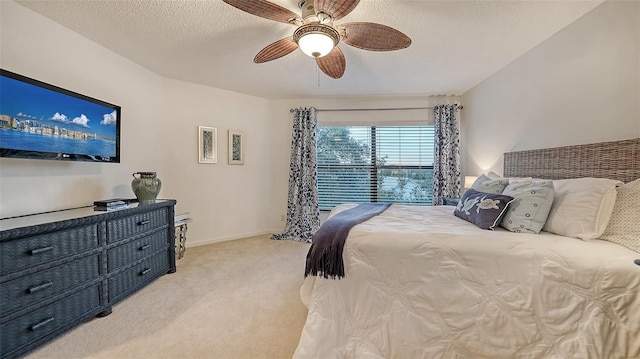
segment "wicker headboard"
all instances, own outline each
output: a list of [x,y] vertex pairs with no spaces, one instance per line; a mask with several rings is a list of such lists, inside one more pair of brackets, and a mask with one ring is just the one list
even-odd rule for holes
[[504,177],[533,177],[551,179],[561,179],[587,177],[608,178],[628,182],[640,178],[640,137],[635,139],[580,145],[504,153]]

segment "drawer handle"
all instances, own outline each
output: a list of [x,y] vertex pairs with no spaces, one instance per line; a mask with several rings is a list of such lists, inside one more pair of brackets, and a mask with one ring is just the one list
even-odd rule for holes
[[55,248],[52,246],[46,246],[48,247],[43,247],[30,250],[30,255],[35,255],[45,253],[53,250]]
[[150,246],[150,244],[145,244],[140,247],[139,248],[140,252],[141,251],[148,249]]
[[137,223],[138,226],[142,226],[150,223],[150,220],[142,220],[138,222]]
[[43,290],[49,287],[54,283],[51,282],[47,282],[30,288],[26,291],[30,294],[32,294],[39,291]]
[[145,269],[140,272],[140,276],[143,276],[149,273],[152,270],[149,268],[147,268]]
[[54,321],[54,317],[50,317],[38,323],[33,325],[30,327],[31,331],[35,331],[46,326]]

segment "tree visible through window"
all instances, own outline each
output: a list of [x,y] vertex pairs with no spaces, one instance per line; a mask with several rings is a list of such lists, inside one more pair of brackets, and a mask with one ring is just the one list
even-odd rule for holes
[[317,150],[319,205],[321,209],[330,209],[341,203],[386,202],[420,205],[432,205],[433,173],[434,133],[433,126],[317,126]]

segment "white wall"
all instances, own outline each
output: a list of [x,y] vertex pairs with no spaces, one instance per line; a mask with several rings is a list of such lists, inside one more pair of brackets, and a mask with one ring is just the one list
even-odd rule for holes
[[60,209],[91,204],[94,200],[108,198],[133,196],[130,188],[131,174],[137,171],[156,171],[161,175],[166,171],[163,148],[157,139],[161,138],[166,120],[158,103],[162,95],[162,78],[147,70],[55,23],[11,1],[1,1],[0,6],[1,25],[0,66],[5,69],[102,100],[120,105],[122,109],[122,162],[118,164],[107,164],[15,159],[0,158],[0,217],[19,215],[42,211]]
[[[174,198],[178,200],[177,212],[190,211],[195,220],[189,227],[187,245],[201,244],[279,230],[285,225],[279,220],[286,210],[286,195],[282,206],[282,182],[286,184],[288,172],[271,171],[269,167],[278,162],[288,163],[288,151],[281,153],[272,152],[282,141],[277,124],[273,124],[272,107],[266,100],[226,91],[164,78],[11,1],[0,1],[1,26],[0,66],[4,69],[122,106],[121,164],[105,164],[0,158],[0,217],[5,217],[89,205],[95,200],[118,197],[134,197],[130,187],[133,171],[156,171],[164,183],[159,198]],[[218,127],[218,164],[197,164],[197,129],[198,125]],[[232,166],[227,164],[227,129],[245,130],[245,164]],[[282,121],[285,133],[289,116],[288,111]],[[274,198],[279,200],[279,210],[274,210]],[[281,188],[279,193],[273,187]]]
[[[170,168],[164,176],[171,185],[171,195],[178,200],[177,211],[190,211],[195,221],[189,226],[188,241],[192,244],[201,244],[244,237],[282,229],[284,222],[279,221],[286,208],[286,201],[280,211],[274,211],[274,187],[287,180],[287,173],[273,171],[271,157],[283,157],[272,151],[278,144],[271,134],[278,128],[272,125],[269,104],[267,100],[209,87],[180,81],[167,79],[165,83],[168,123],[166,130],[164,146],[168,149],[165,160]],[[197,146],[198,126],[216,127],[218,135],[218,159],[216,164],[199,164]],[[229,165],[227,160],[228,150],[228,129],[244,130],[244,165]],[[286,116],[281,122],[286,123]]]
[[464,112],[463,129],[465,143],[466,173],[477,174],[491,170],[502,171],[502,153],[511,151],[607,141],[640,137],[640,1],[607,1],[463,95]]

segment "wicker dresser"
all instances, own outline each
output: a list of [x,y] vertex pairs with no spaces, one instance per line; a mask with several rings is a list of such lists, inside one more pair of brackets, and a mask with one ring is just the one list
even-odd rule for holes
[[12,358],[24,354],[61,334],[91,317],[108,315],[113,305],[165,273],[175,272],[174,200],[160,200],[149,204],[133,204],[131,208],[107,212],[94,211],[91,207],[68,210],[0,220],[0,358]]

